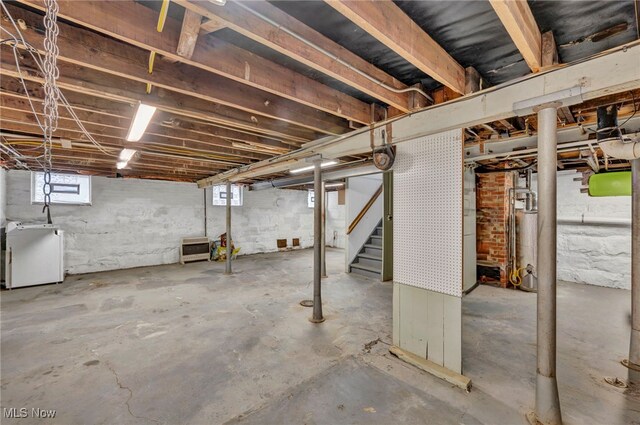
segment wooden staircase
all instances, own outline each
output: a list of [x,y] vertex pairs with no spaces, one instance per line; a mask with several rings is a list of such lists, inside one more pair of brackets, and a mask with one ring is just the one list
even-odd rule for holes
[[380,280],[382,273],[382,221],[380,221],[362,247],[349,267],[350,272],[373,278]]

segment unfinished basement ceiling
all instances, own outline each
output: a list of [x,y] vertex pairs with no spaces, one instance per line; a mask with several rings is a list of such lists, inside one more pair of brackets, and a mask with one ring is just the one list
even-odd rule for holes
[[[496,85],[529,74],[530,70],[488,1],[393,1],[414,21],[464,67],[473,66],[489,84]],[[560,1],[528,1],[541,32],[552,31],[558,45],[561,62],[575,61],[636,39],[637,24],[634,18],[634,0],[601,2],[597,1],[564,2]],[[408,85],[421,83],[430,91],[441,85],[374,38],[323,1],[281,1],[269,1],[297,19]],[[341,90],[346,86],[228,29],[222,29],[214,35],[286,66],[296,67],[297,71]],[[591,36],[620,24],[626,24],[626,28],[608,38],[591,40]],[[370,97],[360,94],[361,100],[372,101]]]
[[[111,157],[95,149],[86,136],[63,111],[63,125],[54,137],[73,141],[73,150],[54,145],[54,165],[61,171],[116,176],[194,181],[243,165],[250,164],[298,149],[309,141],[342,134],[371,123],[370,104],[389,105],[390,93],[365,93],[355,80],[339,81],[326,69],[297,61],[290,52],[278,51],[267,43],[227,27],[209,33],[200,32],[197,43],[203,52],[192,61],[175,55],[185,13],[184,6],[204,5],[215,14],[235,6],[232,0],[223,7],[204,2],[171,1],[164,32],[155,32],[162,1],[61,2],[61,39],[68,41],[59,58],[62,90],[93,137],[111,150]],[[489,85],[497,85],[532,73],[489,1],[395,1],[396,5],[463,67],[474,67]],[[639,36],[633,0],[601,2],[527,1],[540,31],[554,32],[561,63],[575,61],[632,41]],[[323,36],[322,42],[341,46],[353,54],[348,61],[363,59],[373,66],[366,72],[383,72],[407,86],[419,83],[440,103],[459,96],[417,68],[323,1],[275,1],[267,3],[248,1],[241,5],[286,13]],[[24,85],[20,83],[9,45],[2,45],[2,118],[3,144],[27,155],[20,162],[3,151],[3,164],[10,168],[25,164],[39,170],[38,163],[27,158],[42,137],[24,89],[36,103],[35,111],[40,112],[42,99],[42,74],[27,55],[23,55],[21,67],[28,77]],[[138,152],[127,169],[117,171],[112,156],[127,144],[123,140],[138,101],[153,103],[159,110],[138,147]],[[535,120],[523,116],[469,129],[467,143],[535,132]],[[27,42],[38,43],[43,34],[41,0],[21,0],[8,6],[27,17]],[[559,111],[559,125],[586,123],[580,106]],[[157,51],[153,74],[146,73],[149,51]],[[250,183],[285,175],[284,170],[244,181]],[[366,159],[371,155],[340,158],[344,163]],[[624,111],[633,110],[633,98],[624,97]],[[150,95],[145,91],[146,79],[153,80]],[[77,44],[86,48],[81,53],[71,52]],[[270,29],[271,36],[283,29]],[[389,113],[406,113],[396,109]]]

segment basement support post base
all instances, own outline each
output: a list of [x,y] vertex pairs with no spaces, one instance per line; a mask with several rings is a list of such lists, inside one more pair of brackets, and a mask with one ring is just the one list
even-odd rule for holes
[[533,416],[535,420],[534,424],[553,425],[561,425],[562,423],[557,382],[555,377],[547,377],[537,373],[536,380],[536,402],[535,411]]

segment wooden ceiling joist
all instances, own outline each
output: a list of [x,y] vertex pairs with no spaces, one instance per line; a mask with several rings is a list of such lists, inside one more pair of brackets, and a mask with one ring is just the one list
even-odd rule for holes
[[194,51],[200,30],[202,21],[202,16],[186,9],[183,19],[177,50],[177,54],[190,60]]
[[[204,151],[237,162],[245,163],[255,160],[265,159],[278,152],[273,151],[253,149],[237,149],[233,142],[192,132],[163,127],[157,124],[151,124],[140,144],[155,144],[170,147],[172,146]],[[74,111],[87,130],[95,136],[110,137],[116,140],[124,140],[128,129],[129,121],[124,119],[115,119],[91,112],[81,111]],[[33,115],[27,101],[2,95],[0,99],[0,108],[7,114],[13,114],[15,119],[16,113],[23,114],[28,119],[24,114]],[[59,112],[62,127],[80,131],[79,127],[63,107]],[[35,109],[40,115],[39,109]]]
[[[90,72],[81,67],[60,62],[58,66],[60,70],[58,85],[62,90],[68,90],[78,93],[122,103],[135,104],[139,101],[169,112],[208,120],[215,112],[215,105],[203,100],[158,88],[152,94],[146,94],[143,86],[133,81],[94,71]],[[13,61],[13,55],[2,46],[0,75],[19,78],[20,74]],[[39,71],[35,68],[26,64],[21,64],[22,77],[27,80],[43,84],[43,78],[38,75]],[[285,135],[285,131],[296,132],[296,128],[292,128],[284,122],[283,127],[277,134]],[[302,143],[309,139],[301,139]],[[312,139],[314,133],[310,133]],[[261,122],[259,117],[256,121]],[[259,128],[254,124],[254,128]]]
[[[139,3],[132,1],[87,1],[59,0],[59,17],[149,51],[154,51],[175,61],[180,61],[232,80],[343,118],[367,124],[369,106],[363,102],[275,63],[260,57],[222,40],[209,37],[199,37],[190,59],[177,55],[177,49],[182,27],[182,23],[170,17],[166,19],[162,33],[156,32],[157,13]],[[21,0],[19,2],[44,11],[44,0]]]
[[[267,139],[257,136],[195,122],[190,122],[168,113],[160,111],[155,114],[146,133],[151,134],[157,134],[172,139],[186,139],[193,138],[205,140],[211,147],[230,148],[233,142],[241,142],[264,147],[265,151],[271,153],[275,151],[285,153],[290,150],[291,146],[275,140]],[[90,116],[92,121],[101,124],[114,127],[128,129],[133,109],[127,105],[122,105],[119,114],[104,113],[102,109],[82,107],[78,107],[74,102],[69,102],[78,116]],[[29,110],[29,99],[33,102],[37,111],[42,109],[43,97],[27,96],[0,88],[0,96],[2,106],[24,110]],[[60,107],[59,113],[64,116],[70,116],[65,107]],[[115,107],[111,111],[117,111]]]
[[396,5],[390,0],[358,0],[354,1],[340,0],[327,0],[327,3],[365,31],[419,69],[444,85],[461,94],[465,94],[465,69],[454,59],[419,26]]
[[[149,155],[178,154],[180,154],[182,160],[187,162],[198,161],[209,162],[207,163],[218,165],[218,168],[227,169],[247,163],[247,161],[234,160],[202,150],[201,152],[191,149],[181,148],[177,146],[162,144],[150,143],[138,145],[124,145],[121,138],[116,137],[105,134],[92,133],[91,134],[96,141],[105,147],[114,151],[114,160],[111,166],[115,167],[115,160],[121,148],[127,147],[138,150],[146,149]],[[16,114],[2,108],[3,117],[3,129],[7,131],[36,135],[42,138],[42,132],[40,127],[36,123],[32,115],[26,114]],[[54,137],[71,141],[72,144],[79,142],[90,143],[83,132],[63,120],[57,131],[54,133]],[[95,152],[100,152],[96,146]]]
[[[326,134],[340,134],[348,131],[348,123],[343,119],[274,95],[195,68],[187,67],[180,64],[157,60],[152,74],[148,72],[148,59],[146,54],[138,48],[113,41],[94,33],[59,23],[60,31],[58,38],[59,60],[140,82],[143,87],[148,83],[161,88],[245,111],[254,114],[282,120],[288,123],[305,127]],[[35,14],[30,14],[27,27],[23,32],[29,43],[42,52],[44,51],[44,35],[37,30],[39,23]],[[11,14],[22,15],[16,11]]]
[[534,72],[538,72],[542,66],[542,36],[532,13],[526,0],[489,0],[492,6],[512,40],[522,55],[529,68]]
[[[288,146],[297,147],[310,140],[315,133],[305,129],[296,128],[291,130],[299,135],[292,135],[282,133],[287,129],[282,122],[262,118],[258,121],[249,120],[239,111],[227,109],[220,110],[217,105],[209,106],[209,110],[205,109],[208,104],[195,98],[188,105],[180,104],[173,107],[160,108],[157,114],[169,114],[172,121],[186,122],[197,122],[207,127],[206,132],[220,137],[237,138],[239,134],[244,134],[257,137],[263,140],[267,139],[279,142]],[[127,102],[113,101],[107,98],[96,97],[83,93],[66,90],[64,94],[68,101],[76,108],[81,110],[98,111],[102,114],[127,118],[131,118],[133,111],[133,103]],[[0,79],[0,91],[11,94],[24,96],[24,88],[17,78],[6,77]],[[30,96],[44,98],[44,92],[41,84],[30,81],[24,81]],[[235,112],[230,117],[227,113],[231,111]],[[220,114],[225,111],[225,115]]]
[[[405,89],[406,85],[351,52],[343,47],[274,6],[266,2],[241,3],[229,2],[223,7],[208,2],[181,0],[172,1],[205,17],[223,22],[225,26],[259,43],[361,91],[404,112],[409,112],[409,94],[395,92],[384,87],[380,82],[397,89]],[[320,48],[315,48],[301,40],[300,37]],[[292,35],[289,31],[297,35]]]

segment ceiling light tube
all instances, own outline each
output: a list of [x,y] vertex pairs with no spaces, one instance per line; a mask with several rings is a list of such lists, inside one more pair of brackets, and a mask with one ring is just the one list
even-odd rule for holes
[[[305,172],[306,171],[310,171],[314,169],[315,165],[310,165],[312,166],[308,166],[296,169],[290,170],[290,173],[294,174],[299,173]],[[324,168],[333,165],[337,164],[337,161],[329,161],[321,164],[321,168]]]
[[133,149],[123,148],[119,155],[119,160],[121,161],[128,162],[133,156],[136,152],[137,151]]
[[325,184],[325,188],[327,188],[340,187],[344,185],[344,183],[332,183],[330,184]]
[[156,110],[156,107],[143,104],[144,103],[138,103],[137,109],[129,129],[126,140],[132,142],[139,141],[146,130],[147,127]]

